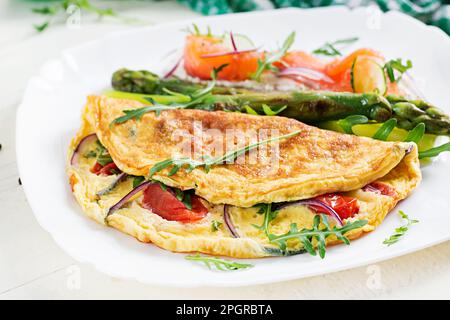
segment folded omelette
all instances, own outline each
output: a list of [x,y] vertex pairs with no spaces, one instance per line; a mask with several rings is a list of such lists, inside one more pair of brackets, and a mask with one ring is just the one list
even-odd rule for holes
[[[330,219],[320,221],[320,227],[339,228],[354,225],[344,233],[347,239],[354,239],[375,229],[399,201],[407,197],[421,180],[417,147],[415,143],[382,141],[319,129],[288,118],[273,116],[259,116],[240,113],[179,109],[145,113],[123,122],[113,122],[128,112],[143,107],[140,102],[101,96],[90,96],[83,111],[82,126],[70,144],[67,170],[73,193],[86,215],[100,223],[105,224],[133,236],[143,242],[151,242],[162,248],[176,252],[197,252],[243,258],[250,258],[299,253],[306,251],[304,238],[286,237],[281,241],[280,235],[286,235],[316,227],[316,216],[321,215]],[[150,175],[151,169],[170,159],[192,159],[198,161],[214,158],[228,150],[236,150],[271,136],[288,137],[266,145],[266,150],[252,150],[243,153],[237,158],[207,167],[196,166],[190,170],[185,166],[178,170],[168,165]],[[342,242],[343,238],[331,233],[324,240],[328,246]],[[310,238],[305,244],[317,245],[317,239]]]

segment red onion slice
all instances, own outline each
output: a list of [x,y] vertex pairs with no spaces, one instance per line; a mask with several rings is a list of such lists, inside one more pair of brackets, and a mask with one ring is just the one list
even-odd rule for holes
[[88,135],[81,139],[79,143],[75,149],[71,158],[70,163],[72,165],[76,165],[78,162],[79,158],[79,154],[81,150],[87,144],[96,140],[98,140],[97,136],[94,132],[93,134]]
[[236,50],[227,52],[223,52],[207,54],[201,55],[200,58],[209,58],[225,56],[232,55],[237,55],[239,54],[253,52],[258,50],[258,48],[251,48],[253,49],[240,50]]
[[128,202],[128,200],[139,192],[143,190],[147,187],[152,184],[158,184],[152,181],[147,181],[142,183],[138,186],[132,190],[126,195],[118,202],[110,208],[106,216],[106,218],[117,210],[121,208],[124,204]]
[[234,226],[233,221],[232,223],[231,217],[229,213],[229,205],[225,204],[224,207],[224,209],[223,216],[225,224],[233,237],[236,238],[240,238],[239,234]]
[[302,200],[291,202],[284,203],[276,207],[277,211],[278,210],[292,206],[303,205],[311,206],[315,206],[319,207],[323,209],[331,216],[335,219],[340,226],[342,226],[343,222],[339,215],[337,213],[332,207],[325,203],[316,199],[308,199],[306,200]]
[[230,37],[232,45],[234,51],[238,51],[237,48],[234,37],[232,32],[230,30]]
[[368,192],[372,192],[377,194],[381,194],[381,191],[378,189],[374,187],[370,184],[367,185],[362,188],[363,191]]
[[323,81],[329,83],[334,83],[334,80],[332,79],[322,72],[313,69],[301,67],[293,67],[291,68],[287,68],[281,71],[278,75],[281,76],[298,76],[306,78],[311,80],[318,81]]
[[103,189],[96,193],[97,196],[101,196],[107,194],[113,190],[117,185],[117,184],[126,179],[128,175],[126,173],[122,172],[115,178],[111,184]]
[[163,78],[167,78],[173,75],[178,68],[184,57],[182,57],[184,56],[180,57],[176,63],[163,77]]

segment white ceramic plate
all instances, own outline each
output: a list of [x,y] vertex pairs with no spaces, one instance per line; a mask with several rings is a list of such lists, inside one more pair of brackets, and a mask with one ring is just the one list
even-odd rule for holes
[[430,166],[423,169],[424,178],[421,186],[412,196],[397,207],[419,221],[398,244],[387,248],[382,242],[402,222],[395,213],[390,215],[376,231],[346,246],[330,247],[324,260],[306,254],[284,258],[270,258],[251,261],[256,265],[252,269],[233,272],[216,272],[207,270],[204,266],[183,259],[183,255],[165,251],[150,244],[143,244],[113,229],[99,225],[85,217],[71,194],[65,172],[65,158],[68,145],[80,124],[81,109],[88,94],[99,92],[108,87],[112,72],[120,67],[139,68],[162,72],[162,60],[168,52],[183,45],[184,33],[179,31],[194,21],[203,29],[208,25],[216,32],[231,30],[249,35],[255,42],[272,48],[294,29],[297,33],[296,49],[311,50],[330,40],[359,36],[358,46],[369,46],[378,49],[390,58],[404,57],[414,61],[413,75],[418,79],[421,89],[429,100],[450,112],[449,104],[450,62],[450,40],[443,32],[398,13],[382,14],[378,11],[362,9],[354,11],[336,7],[310,10],[292,9],[211,17],[112,34],[62,53],[60,58],[46,63],[38,76],[31,78],[17,116],[17,154],[20,173],[29,202],[39,222],[63,249],[80,262],[90,263],[100,270],[114,277],[135,279],[148,283],[183,287],[196,286],[240,286],[293,279],[342,270],[387,259],[414,251],[448,240],[450,236],[449,192],[450,170],[448,154],[443,154]]

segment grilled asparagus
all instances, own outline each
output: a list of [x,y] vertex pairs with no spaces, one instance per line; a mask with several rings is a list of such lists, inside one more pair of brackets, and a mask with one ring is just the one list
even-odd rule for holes
[[[444,135],[450,135],[450,119],[444,112],[423,100],[409,100],[400,96],[389,95],[385,97],[375,93],[366,93],[362,94],[338,92],[314,91],[294,91],[280,92],[276,91],[266,92],[252,91],[247,89],[215,86],[212,92],[212,98],[210,102],[215,110],[243,111],[247,105],[258,112],[262,112],[262,106],[266,104],[272,107],[280,106],[288,106],[278,115],[294,118],[307,123],[339,119],[351,115],[366,115],[369,119],[382,122],[395,117],[398,121],[397,127],[409,130],[413,128],[419,123],[423,122],[428,133]],[[120,69],[113,74],[112,85],[115,90],[129,92],[147,94],[159,94],[164,93],[164,88],[169,90],[188,95],[204,86],[174,77],[163,79],[148,71],[133,71],[126,69]]]

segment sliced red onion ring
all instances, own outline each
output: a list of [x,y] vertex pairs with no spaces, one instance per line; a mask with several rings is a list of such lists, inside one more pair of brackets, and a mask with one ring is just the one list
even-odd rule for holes
[[79,154],[81,150],[84,146],[85,145],[95,140],[98,140],[97,135],[95,133],[88,135],[81,139],[79,143],[75,149],[71,158],[70,163],[72,165],[76,165],[78,162],[79,158]]
[[308,199],[306,200],[300,200],[292,202],[283,203],[276,207],[277,211],[278,210],[292,206],[303,205],[311,206],[315,206],[319,207],[323,209],[338,222],[339,225],[342,226],[343,222],[339,215],[337,213],[332,207],[325,203],[319,200],[315,199]]
[[233,34],[230,30],[230,37],[232,45],[234,51],[238,51],[237,48],[234,38]]
[[209,58],[225,56],[232,55],[237,55],[239,54],[253,52],[258,50],[258,48],[254,48],[250,49],[242,50],[237,50],[225,52],[221,52],[208,54],[201,55],[200,58]]
[[374,187],[370,184],[367,185],[362,188],[363,191],[368,192],[372,192],[377,194],[381,194],[381,191],[378,189]]
[[306,78],[311,80],[318,81],[323,81],[329,83],[334,83],[334,80],[332,79],[322,72],[313,69],[301,67],[293,67],[291,68],[287,68],[281,71],[278,75],[281,76],[298,76]]
[[240,238],[239,234],[234,226],[229,213],[229,205],[225,204],[224,207],[223,217],[224,219],[225,224],[230,232],[234,238]]
[[150,185],[154,184],[158,184],[152,181],[147,181],[142,183],[138,186],[132,190],[126,195],[118,202],[110,208],[106,216],[107,217],[122,207],[123,207],[123,205],[127,203],[129,199],[139,192],[143,190]]
[[163,78],[167,78],[173,75],[179,66],[182,61],[184,57],[182,56],[181,56],[176,63],[163,77]]
[[110,185],[96,193],[97,196],[101,196],[107,194],[113,190],[120,182],[126,179],[128,175],[126,173],[122,172],[116,177]]
[[410,144],[408,148],[405,152],[405,156],[412,152],[413,148],[413,144]]

